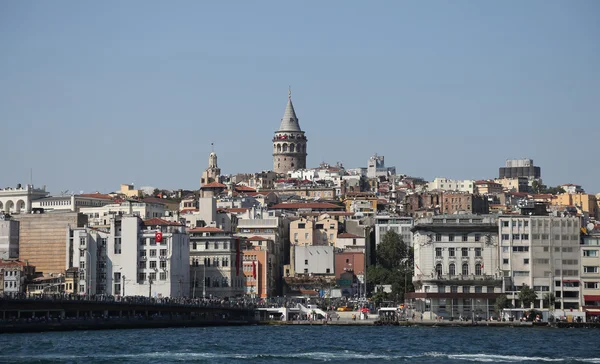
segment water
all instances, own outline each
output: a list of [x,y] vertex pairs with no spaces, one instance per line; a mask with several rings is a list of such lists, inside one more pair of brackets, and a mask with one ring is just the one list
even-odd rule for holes
[[173,363],[177,362],[220,363],[364,363],[399,362],[432,363],[515,362],[600,363],[600,331],[591,329],[454,327],[374,327],[291,326],[249,326],[245,327],[225,327],[127,330],[0,335],[0,363]]

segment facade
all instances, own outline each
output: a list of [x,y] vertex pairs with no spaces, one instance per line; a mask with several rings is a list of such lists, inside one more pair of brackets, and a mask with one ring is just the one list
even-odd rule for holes
[[499,179],[506,178],[526,177],[530,180],[541,179],[541,168],[534,166],[534,163],[532,159],[519,159],[517,160],[507,160],[504,167],[499,168]]
[[337,240],[335,243],[335,247],[339,249],[362,249],[364,255],[364,250],[366,247],[366,241],[365,237],[362,237],[358,235],[349,233],[342,233],[337,235]]
[[477,193],[481,195],[497,195],[503,193],[503,186],[500,184],[494,181],[488,180],[481,180],[475,182],[476,192]]
[[243,252],[243,271],[245,283],[245,294],[254,298],[268,298],[276,295],[277,281],[281,279],[281,276],[277,276],[277,271],[273,263],[275,260],[272,254],[274,241],[258,236],[249,238],[245,242]]
[[581,246],[581,264],[580,268],[582,284],[582,307],[589,315],[600,316],[600,230],[596,229],[583,236],[583,243]]
[[244,282],[243,275],[240,271],[241,250],[240,239],[233,236],[231,232],[227,232],[215,227],[199,227],[188,230],[190,237],[190,278],[192,283],[190,287],[190,297],[235,297],[244,294]]
[[293,246],[295,258],[294,260],[295,266],[295,271],[296,275],[300,274],[311,275],[333,275],[335,272],[335,264],[334,247],[330,246]]
[[375,244],[378,245],[385,234],[389,229],[400,235],[404,242],[409,246],[413,247],[413,235],[411,231],[414,221],[412,217],[403,217],[388,215],[379,215],[375,217]]
[[553,204],[561,206],[574,206],[583,213],[588,213],[590,217],[596,219],[600,219],[600,213],[598,207],[598,201],[595,195],[591,194],[579,193],[564,193],[558,195],[554,201],[553,199]]
[[216,182],[220,182],[221,176],[221,170],[218,166],[216,153],[214,151],[210,153],[209,158],[208,168],[202,173],[201,182],[201,186],[211,183]]
[[156,218],[144,221],[136,216],[129,215],[115,218],[111,221],[110,228],[105,230],[86,227],[70,229],[66,245],[68,253],[65,261],[68,268],[79,268],[78,293],[90,295],[99,294],[132,296],[167,297],[181,297],[189,295],[189,238],[185,231],[185,227],[180,224]]
[[501,243],[500,268],[504,277],[503,290],[512,301],[514,307],[518,308],[522,306],[518,299],[518,289],[525,284],[537,291],[538,299],[534,304],[534,308],[549,308],[544,306],[543,298],[544,294],[554,294],[556,299],[554,308],[564,310],[573,309],[577,311],[580,307],[580,238],[579,234],[580,226],[580,221],[578,217],[531,216],[524,215],[512,215],[499,217],[499,227]]
[[364,252],[348,251],[342,252],[335,252],[335,274],[337,279],[340,279],[342,275],[347,272],[351,272],[355,276],[360,276],[364,275],[366,267],[365,264],[365,256]]
[[65,213],[48,214],[44,213],[40,214],[22,214],[13,216],[14,219],[19,221],[19,259],[36,267],[37,272],[41,272],[45,274],[63,274],[66,268],[65,263],[67,256],[67,251],[65,245],[65,238],[69,233],[69,229],[77,227],[83,227],[87,222],[87,216],[80,213],[69,212]]
[[572,184],[568,183],[570,184],[564,184],[557,187],[559,187],[563,189],[566,193],[573,194],[581,194],[585,193],[585,192],[581,185]]
[[88,219],[88,224],[91,226],[110,226],[111,220],[118,216],[129,215],[134,215],[140,217],[141,219],[160,218],[165,216],[166,212],[166,207],[163,203],[155,202],[147,202],[135,200],[127,200],[120,203],[115,203],[109,204],[99,207],[82,207],[78,210],[83,214],[87,215]]
[[369,158],[368,165],[366,171],[366,178],[376,178],[382,176],[396,175],[396,167],[385,167],[385,156],[379,156],[375,153],[374,155]]
[[281,123],[279,130],[276,131],[272,140],[273,146],[273,170],[279,174],[286,174],[291,171],[298,169],[306,169],[307,143],[307,139],[304,132],[301,129],[291,99],[291,90],[288,95],[288,101]]
[[0,260],[0,278],[2,279],[2,283],[0,283],[0,294],[9,295],[14,295],[26,292],[26,285],[29,280],[33,279],[35,272],[35,267],[31,266],[24,262],[16,260]]
[[308,218],[302,217],[291,222],[290,223],[290,234],[291,244],[304,246],[311,245],[331,245],[335,247],[338,233],[338,221],[327,214],[323,214],[316,218]]
[[428,190],[457,191],[470,193],[474,193],[474,180],[454,180],[446,178],[440,177],[436,177],[433,181],[428,183],[427,186]]
[[456,319],[461,317],[471,319],[477,317],[488,318],[492,316],[495,299],[501,293],[503,280],[498,265],[499,258],[498,245],[498,225],[497,218],[493,216],[465,215],[443,215],[416,220],[413,229],[415,273],[412,280],[416,291],[407,295],[413,301],[415,308],[423,314],[425,318],[434,319],[439,316],[446,318],[452,317]]
[[465,192],[443,192],[442,197],[442,204],[441,213],[446,214],[489,214],[489,204],[488,199],[480,195],[475,195]]
[[135,189],[133,184],[121,184],[120,187],[120,194],[125,196],[128,198],[138,198],[143,196],[143,192],[141,189],[137,190]]
[[0,259],[19,259],[19,221],[13,220],[7,215],[0,214]]
[[32,211],[32,202],[35,200],[46,197],[49,193],[45,191],[45,186],[40,189],[34,187],[33,185],[29,184],[25,186],[19,184],[14,188],[9,187],[0,189],[0,211],[8,214],[29,213]]
[[500,184],[505,192],[528,192],[529,186],[529,182],[527,177],[518,177],[510,178],[507,177],[503,178],[494,179],[496,183]]
[[47,197],[32,201],[32,209],[39,209],[45,212],[77,212],[81,210],[81,208],[100,207],[114,203],[111,197],[107,195],[97,194],[83,194],[81,195],[53,196]]

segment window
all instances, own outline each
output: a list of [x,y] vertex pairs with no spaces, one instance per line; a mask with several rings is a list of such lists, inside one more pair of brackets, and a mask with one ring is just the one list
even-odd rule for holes
[[502,240],[509,240],[510,238],[510,234],[502,234]]
[[524,227],[528,227],[529,223],[528,221],[524,221]]
[[475,286],[475,293],[483,293],[483,287],[481,286]]
[[469,293],[470,291],[470,287],[468,286],[462,286],[462,293]]
[[441,257],[442,255],[442,248],[435,248],[435,251],[436,257]]
[[305,265],[308,265],[309,264],[307,259],[306,261],[305,259]]
[[450,264],[449,267],[449,275],[455,275],[456,273],[456,269],[455,264]]
[[156,257],[157,252],[156,249],[151,249],[150,252],[150,257]]
[[598,255],[598,250],[583,250],[583,256],[586,257],[597,257]]
[[299,229],[304,229],[306,226],[306,224],[304,223],[299,223],[298,226]]
[[209,248],[209,243],[207,242],[205,242],[205,250],[208,250]]
[[475,234],[475,241],[477,241],[477,242],[481,240],[481,234]]
[[450,258],[451,257],[455,257],[455,248],[450,248],[448,249],[449,253]]
[[[160,268],[162,269],[166,269],[167,267],[167,262],[165,260],[161,260],[163,261],[160,261]],[[198,266],[198,262],[196,259],[196,266]]]
[[597,282],[584,282],[584,288],[589,289],[598,289],[599,287],[599,283]]
[[523,261],[524,266],[525,265],[529,264],[529,258],[524,258]]
[[518,234],[513,234],[513,240],[518,240],[520,239],[520,235]]
[[197,243],[195,242],[193,242],[192,247],[193,250],[197,250]]
[[309,237],[309,233],[305,233],[305,239],[308,239]]
[[509,225],[509,221],[503,221],[503,227],[508,227]]
[[509,264],[509,259],[505,258],[504,260],[503,258],[503,264]]
[[436,234],[435,237],[435,241],[439,242],[440,241],[441,241],[442,236],[440,235],[442,234]]
[[475,257],[481,257],[482,255],[482,248],[475,248]]
[[442,274],[442,264],[437,264],[436,267],[436,274],[439,276],[443,275]]
[[475,267],[475,275],[481,275],[482,273],[482,265],[480,264],[476,264]]
[[161,272],[159,276],[159,279],[162,280],[166,280],[167,278],[167,273],[165,272]]
[[466,263],[462,265],[462,275],[468,275],[469,273],[469,268],[468,263],[467,265]]
[[152,269],[158,268],[157,267],[157,262],[155,261],[150,261],[149,267]]
[[462,257],[467,257],[469,256],[468,252],[468,248],[461,248]]
[[598,266],[584,266],[584,273],[598,273]]
[[529,240],[529,234],[521,234],[521,240]]
[[513,252],[527,252],[529,251],[529,247],[527,246],[513,246]]
[[330,272],[330,268],[326,268],[326,273],[329,274]]
[[468,234],[463,234],[462,239],[463,242],[467,242],[468,240]]
[[156,274],[155,272],[151,272],[150,274],[149,272],[149,280],[154,282],[155,280],[156,282]]
[[454,234],[449,234],[448,236],[448,240],[451,242],[455,241],[454,240]]
[[160,256],[162,257],[166,257],[167,255],[167,249],[161,249],[160,252]]

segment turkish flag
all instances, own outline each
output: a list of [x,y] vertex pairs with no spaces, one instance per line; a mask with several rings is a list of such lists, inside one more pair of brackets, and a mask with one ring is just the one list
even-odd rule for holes
[[157,243],[158,243],[162,242],[163,238],[163,236],[162,232],[158,231],[155,234],[155,239]]

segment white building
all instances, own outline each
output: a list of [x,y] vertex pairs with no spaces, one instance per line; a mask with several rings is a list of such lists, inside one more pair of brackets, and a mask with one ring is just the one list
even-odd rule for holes
[[189,238],[181,224],[156,218],[143,221],[138,217],[130,215],[115,218],[110,221],[110,230],[90,228],[75,228],[70,230],[67,242],[67,268],[78,267],[80,273],[79,294],[96,294],[161,297],[180,297],[187,296],[189,292]]
[[335,263],[334,246],[317,246],[313,245],[311,246],[291,246],[294,251],[294,256],[295,270],[296,274],[301,274],[324,275],[334,274],[335,268]]
[[600,315],[600,230],[596,229],[583,236],[583,243],[581,247],[582,254],[580,270],[583,289],[582,290],[582,304],[584,309],[591,315]]
[[568,184],[560,185],[559,187],[563,189],[567,193],[572,194],[585,193],[585,192],[581,185],[571,184],[570,183]]
[[489,215],[484,216],[472,215],[440,215],[416,220],[413,229],[414,234],[413,241],[415,263],[413,281],[415,292],[407,295],[412,299],[417,310],[423,313],[425,319],[434,319],[438,316],[458,318],[462,317],[471,319],[477,316],[487,318],[492,316],[494,303],[502,288],[502,277],[499,270],[498,229],[497,217]]
[[190,237],[190,261],[191,297],[233,297],[244,294],[244,276],[241,270],[241,250],[239,238],[233,236],[232,232],[227,232],[215,227],[201,227],[188,230]]
[[0,259],[19,259],[19,221],[8,218],[3,214],[0,214]]
[[166,207],[163,203],[145,202],[134,200],[127,200],[120,203],[113,203],[98,207],[81,207],[79,211],[88,216],[88,225],[93,226],[103,225],[105,226],[109,225],[111,220],[117,216],[130,215],[134,215],[143,219],[158,218],[164,217],[166,213]]
[[32,209],[43,209],[44,212],[79,212],[82,208],[99,207],[114,203],[111,197],[107,195],[97,194],[82,194],[79,195],[51,196],[32,201],[31,205]]
[[534,303],[534,308],[544,308],[544,294],[554,294],[556,298],[555,309],[572,309],[576,310],[580,308],[580,292],[581,288],[580,275],[580,221],[578,217],[528,216],[517,215],[515,216],[501,216],[499,220],[501,244],[501,268],[504,278],[504,290],[516,309],[522,306],[518,299],[518,292],[523,283],[533,288],[537,293],[538,301]]
[[337,238],[335,242],[335,247],[339,249],[360,249],[364,251],[366,247],[366,238],[361,236],[349,233],[342,233],[337,235]]
[[382,176],[395,175],[396,173],[396,167],[385,167],[385,157],[375,154],[369,158],[367,169],[367,178],[374,178]]
[[3,212],[11,214],[20,213],[30,213],[32,208],[32,201],[48,196],[48,194],[45,190],[45,186],[40,189],[34,188],[34,186],[30,184],[23,187],[20,183],[14,188],[9,187],[0,189],[0,212]]
[[413,246],[413,235],[411,231],[414,222],[412,217],[403,217],[387,215],[379,215],[375,217],[375,237],[376,247],[380,242],[384,235],[390,230],[395,232],[400,235],[403,241],[409,246]]
[[0,273],[3,277],[3,287],[0,287],[0,291],[6,295],[14,295],[25,292],[26,279],[33,276],[35,268],[17,260],[10,260],[6,261],[2,260],[0,263]]
[[473,194],[475,189],[475,180],[454,180],[446,178],[440,177],[436,177],[435,179],[427,184],[427,188],[431,191],[435,190],[450,191],[454,191],[467,192]]

